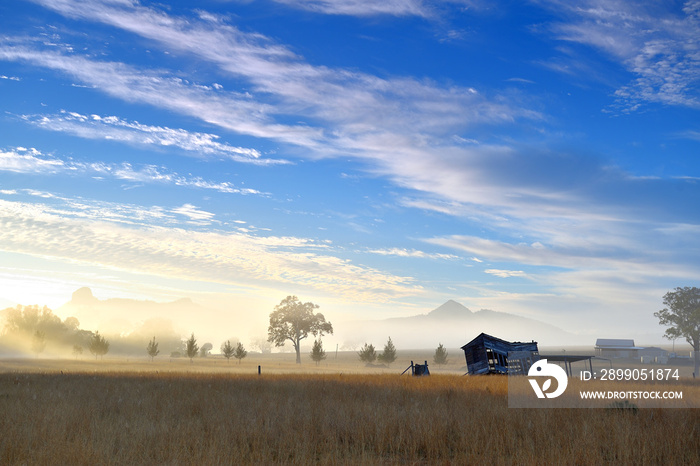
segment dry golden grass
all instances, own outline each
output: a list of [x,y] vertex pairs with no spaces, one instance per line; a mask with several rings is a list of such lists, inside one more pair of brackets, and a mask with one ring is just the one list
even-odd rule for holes
[[700,409],[642,409],[635,411],[600,409],[508,409],[506,377],[462,377],[446,374],[418,379],[394,374],[270,374],[102,371],[75,373],[6,372],[0,375],[0,464],[275,464],[476,464],[700,464]]

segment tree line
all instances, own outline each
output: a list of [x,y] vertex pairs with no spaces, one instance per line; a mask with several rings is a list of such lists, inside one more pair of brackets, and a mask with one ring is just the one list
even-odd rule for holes
[[[96,358],[106,355],[111,345],[98,331],[93,332],[80,329],[78,319],[70,316],[63,321],[47,307],[19,305],[2,311],[5,321],[2,335],[17,337],[18,341],[29,341],[30,350],[38,355],[46,349],[47,342],[68,347],[73,346],[73,355],[81,355],[85,346]],[[333,334],[333,327],[320,312],[314,312],[319,306],[311,302],[302,303],[296,296],[286,296],[270,315],[267,342],[272,343],[278,348],[290,341],[296,353],[296,362],[301,365],[301,341],[313,335],[315,339],[309,356],[318,364],[327,357],[321,341],[323,334]],[[664,336],[672,340],[684,338],[695,350],[695,367],[694,376],[700,375],[700,289],[695,287],[679,287],[662,297],[666,308],[654,313],[660,324],[668,327]],[[377,360],[388,365],[396,361],[396,349],[390,337],[379,355],[372,344],[365,343],[358,353],[360,360],[369,364]],[[184,343],[184,352],[191,361],[199,354],[204,357],[214,347],[208,342],[200,348],[193,333]],[[229,340],[221,344],[221,353],[229,362],[232,356],[240,361],[247,356],[247,351],[239,341],[234,347]],[[433,360],[437,365],[447,364],[448,353],[441,342],[434,352]],[[152,360],[160,353],[155,335],[145,348]]]

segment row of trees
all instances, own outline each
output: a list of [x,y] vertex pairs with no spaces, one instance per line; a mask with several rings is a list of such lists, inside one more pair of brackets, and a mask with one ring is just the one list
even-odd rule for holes
[[[186,356],[192,361],[198,355],[205,357],[212,348],[211,343],[205,343],[200,349],[193,332],[189,339],[184,342],[185,347],[184,351]],[[241,360],[247,356],[247,351],[241,342],[237,342],[235,347],[231,344],[230,339],[220,345],[221,353],[230,364],[230,357],[238,359],[240,364]],[[160,352],[155,337],[147,344],[146,351],[152,361]]]
[[[365,343],[358,353],[359,359],[363,362],[370,364],[374,363],[375,360],[389,365],[396,360],[396,349],[390,337],[385,345],[382,353],[377,354],[377,353],[373,345]],[[438,365],[445,365],[448,361],[448,353],[441,342],[436,349],[433,358],[434,363]]]

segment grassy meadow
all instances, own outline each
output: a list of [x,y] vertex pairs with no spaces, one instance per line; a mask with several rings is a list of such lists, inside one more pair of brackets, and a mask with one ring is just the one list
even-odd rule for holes
[[[463,377],[448,369],[425,378],[399,377],[400,369],[359,372],[348,358],[343,373],[309,363],[304,364],[305,373],[293,372],[293,355],[277,358],[279,366],[272,371],[273,354],[259,377],[255,365],[217,360],[164,360],[46,361],[40,360],[0,360],[0,464],[449,464],[700,464],[700,410],[694,409],[508,409],[506,377]],[[686,380],[687,389],[700,390],[700,384]]]

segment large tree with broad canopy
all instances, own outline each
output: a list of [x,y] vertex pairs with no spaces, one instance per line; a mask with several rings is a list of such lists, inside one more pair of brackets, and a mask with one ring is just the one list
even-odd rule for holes
[[288,296],[275,307],[275,311],[270,314],[270,324],[268,330],[268,340],[278,347],[283,346],[287,340],[291,341],[296,353],[296,363],[301,365],[300,348],[300,342],[311,334],[315,337],[322,337],[324,333],[333,334],[332,324],[326,321],[322,313],[313,313],[319,306],[311,302],[302,303],[296,296]]
[[694,348],[694,359],[695,363],[694,374],[695,378],[700,375],[700,288],[694,287],[679,287],[665,294],[663,301],[666,307],[654,314],[658,319],[660,324],[670,326],[666,330],[664,336],[669,339],[673,340],[683,337]]

